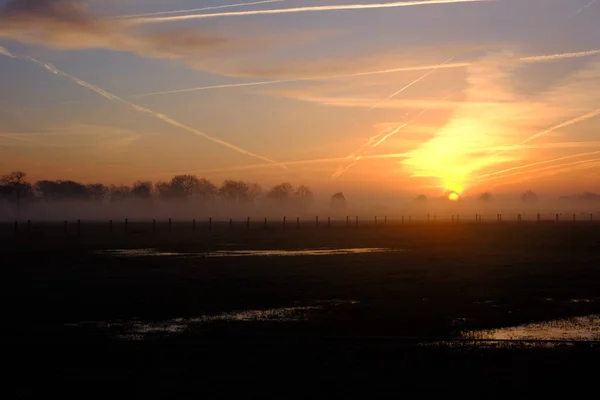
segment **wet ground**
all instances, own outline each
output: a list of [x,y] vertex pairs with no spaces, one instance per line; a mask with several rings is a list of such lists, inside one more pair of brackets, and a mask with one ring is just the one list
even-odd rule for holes
[[[0,289],[5,306],[3,337],[20,355],[14,362],[27,370],[45,367],[38,374],[65,385],[98,387],[143,382],[133,393],[168,398],[210,393],[210,397],[234,393],[230,381],[243,382],[254,393],[270,393],[276,397],[315,397],[321,384],[335,386],[338,392],[372,397],[381,391],[443,392],[468,378],[468,389],[484,390],[487,399],[505,388],[524,390],[543,383],[551,391],[556,384],[571,385],[572,393],[584,383],[598,355],[600,312],[600,228],[596,225],[553,226],[484,224],[477,226],[416,226],[404,229],[390,228],[283,232],[264,231],[205,235],[93,237],[19,240],[0,246],[0,259],[4,274]],[[43,394],[45,389],[25,387],[24,393]],[[300,386],[295,378],[309,374]],[[376,386],[358,387],[367,380]]]

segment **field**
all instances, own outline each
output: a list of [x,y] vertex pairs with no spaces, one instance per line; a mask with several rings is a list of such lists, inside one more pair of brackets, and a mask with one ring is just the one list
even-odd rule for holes
[[[18,394],[22,396],[95,390],[85,397],[104,396],[117,392],[122,396],[176,398],[200,396],[225,397],[235,394],[302,398],[411,392],[472,393],[479,397],[494,397],[507,390],[533,390],[536,394],[568,386],[573,393],[590,385],[598,355],[599,326],[594,316],[600,313],[600,224],[588,222],[566,223],[499,223],[375,224],[294,227],[230,225],[226,223],[197,224],[195,233],[189,223],[160,224],[155,230],[147,223],[115,224],[110,232],[107,223],[84,223],[78,235],[76,224],[35,224],[28,229],[21,223],[15,236],[12,224],[0,225],[3,304],[5,308],[4,343],[10,343]],[[529,341],[487,341],[492,330],[557,320],[580,321],[586,319],[585,335],[573,341],[569,336],[536,337]]]

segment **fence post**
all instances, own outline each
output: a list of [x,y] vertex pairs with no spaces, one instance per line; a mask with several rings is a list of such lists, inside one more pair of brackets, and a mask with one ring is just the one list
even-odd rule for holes
[[17,236],[18,232],[18,221],[15,221],[14,224],[14,235]]
[[250,217],[247,217],[246,226],[248,228],[250,228]]
[[126,234],[128,231],[128,220],[126,217],[125,222],[125,226],[124,228]]
[[347,216],[346,221],[346,226],[349,227],[349,216]]
[[537,216],[537,221],[539,224],[540,220],[540,214],[538,211]]
[[168,220],[168,232],[171,233],[172,229],[172,220],[170,217]]
[[375,226],[377,226],[378,219],[376,215],[374,219]]
[[328,229],[331,225],[331,219],[332,218],[328,217]]
[[593,213],[590,213],[590,221],[593,221]]
[[77,235],[80,236],[81,234],[81,221],[79,218],[77,221]]
[[319,224],[319,218],[317,215],[315,219],[316,223],[317,228]]
[[155,233],[156,233],[156,221],[157,220],[153,219],[152,224],[152,232]]
[[283,229],[285,232],[286,222],[286,218],[284,215],[283,220]]
[[196,219],[193,219],[192,224],[192,228],[194,234],[196,231]]
[[209,222],[208,229],[210,233],[212,230],[212,219],[213,218],[209,217]]
[[556,222],[560,221],[559,220],[559,214],[556,214],[555,219],[556,217]]
[[461,215],[457,214],[457,224],[461,223],[460,222],[460,216]]
[[267,229],[267,218],[265,218],[264,221],[264,228]]
[[31,222],[29,219],[27,222],[27,234],[30,235],[31,233]]
[[[111,220],[109,220],[109,234],[112,234],[113,230],[113,221]],[[66,225],[66,220],[65,222],[65,227]]]
[[233,222],[232,218],[230,218],[229,223],[229,230],[231,231],[233,228]]
[[451,220],[453,224],[454,222],[454,215],[452,215],[452,219]]
[[68,221],[65,220],[64,223],[64,234],[67,235],[68,233]]
[[301,228],[300,227],[300,219],[301,218],[297,217],[297,229]]

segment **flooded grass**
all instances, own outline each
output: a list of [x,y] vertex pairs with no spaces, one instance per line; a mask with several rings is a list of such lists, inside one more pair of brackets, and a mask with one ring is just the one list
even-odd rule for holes
[[326,249],[281,250],[229,250],[202,252],[191,252],[187,253],[162,251],[157,249],[148,248],[146,249],[118,249],[98,251],[96,254],[120,257],[188,257],[192,258],[196,257],[200,258],[221,257],[283,257],[314,256],[348,255],[355,254],[376,253],[398,251],[398,249],[380,248],[354,248]]
[[78,328],[87,330],[92,329],[125,340],[143,340],[151,336],[160,336],[165,337],[184,333],[198,326],[223,322],[239,323],[276,322],[296,322],[307,321],[312,313],[339,306],[358,304],[358,301],[336,300],[314,302],[301,306],[266,309],[233,311],[218,314],[184,318],[177,318],[160,321],[148,322],[135,319],[128,321],[89,321],[77,323],[64,324],[71,328]]

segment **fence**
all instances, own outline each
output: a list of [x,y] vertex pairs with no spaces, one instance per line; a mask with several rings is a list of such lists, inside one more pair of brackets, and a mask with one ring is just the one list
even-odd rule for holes
[[[411,215],[394,217],[382,216],[376,216],[369,218],[362,218],[358,216],[338,218],[316,216],[312,219],[298,217],[290,219],[284,216],[276,219],[248,217],[242,220],[233,218],[213,220],[212,218],[173,221],[171,218],[159,222],[155,219],[148,221],[131,221],[127,218],[119,221],[82,221],[82,220],[55,222],[13,221],[12,226],[12,231],[15,236],[31,235],[34,229],[42,227],[51,227],[56,232],[57,226],[61,226],[63,235],[72,235],[81,236],[86,233],[86,228],[92,228],[95,232],[102,231],[108,234],[172,233],[175,224],[178,232],[186,231],[190,233],[222,231],[247,230],[261,228],[267,230],[279,230],[283,231],[313,227],[314,228],[395,227],[418,225],[444,225],[506,223],[567,223],[600,222],[600,215],[592,213],[565,213],[505,214],[485,215],[476,213],[471,215],[445,214]],[[7,234],[7,228],[3,228],[3,234]]]

